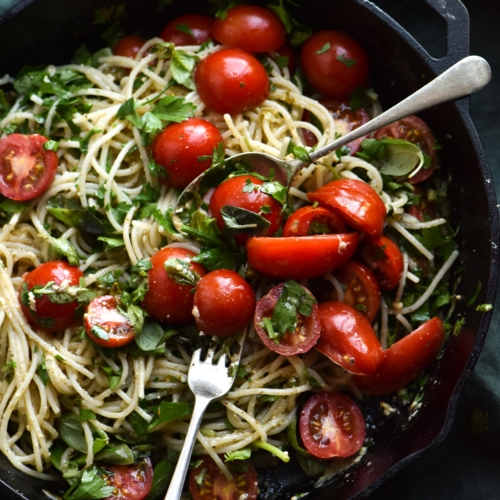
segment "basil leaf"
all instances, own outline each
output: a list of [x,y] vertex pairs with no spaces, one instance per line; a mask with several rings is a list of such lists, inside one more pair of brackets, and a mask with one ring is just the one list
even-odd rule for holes
[[134,463],[134,455],[130,447],[123,443],[113,445],[109,445],[103,448],[94,458],[96,462],[101,462],[110,464],[123,465],[129,465]]
[[316,458],[309,454],[305,455],[298,453],[297,452],[296,456],[300,466],[308,476],[313,477],[317,477],[323,474],[329,466],[330,462],[326,460],[321,460]]
[[329,50],[331,48],[330,43],[329,44],[328,42],[324,44],[322,48],[317,51],[316,52],[317,55],[321,55],[322,54]]
[[103,449],[107,446],[109,442],[109,438],[105,431],[96,427],[95,426],[93,434],[94,441],[92,447],[92,452],[95,454],[99,453]]
[[243,449],[228,453],[225,454],[224,457],[225,462],[237,460],[246,460],[250,458],[251,456],[251,449],[249,448],[243,448]]
[[96,467],[92,466],[91,468],[83,471],[82,477],[80,483],[76,483],[64,494],[63,499],[66,500],[94,500],[111,497],[115,488],[112,486],[108,486],[104,479],[100,476]]
[[87,408],[80,408],[79,415],[79,421],[82,422],[88,420],[95,420],[96,416],[94,412]]
[[116,373],[111,367],[107,366],[103,366],[102,368],[105,372],[107,376],[108,382],[109,387],[111,391],[114,391],[121,379],[122,373],[120,372]]
[[97,325],[94,325],[91,329],[91,333],[102,340],[109,341],[109,336],[107,332],[104,329]]
[[344,54],[341,54],[335,58],[346,66],[350,68],[354,66],[357,62],[358,61],[354,59],[350,59],[346,58]]
[[0,210],[1,210],[9,214],[17,213],[22,211],[30,206],[30,202],[21,202],[13,200],[7,199],[3,199],[0,203]]
[[50,449],[50,458],[51,462],[55,468],[61,472],[63,472],[61,466],[61,459],[63,454],[67,448],[60,440],[56,440]]
[[152,500],[158,497],[165,492],[170,482],[173,475],[174,469],[174,465],[166,458],[162,458],[156,465],[153,472],[153,479],[151,489],[145,500]]
[[202,264],[207,270],[212,271],[218,269],[235,269],[240,264],[241,264],[244,258],[243,254],[238,250],[231,247],[216,247],[204,251],[192,258],[192,261]]
[[125,245],[124,242],[123,238],[116,238],[100,236],[97,239],[106,243],[107,244],[107,248],[110,249],[118,248]]
[[42,355],[41,360],[41,364],[40,362],[37,368],[37,373],[41,380],[44,386],[46,386],[50,379],[46,366],[46,363],[44,358]]
[[161,402],[159,409],[155,412],[155,416],[148,426],[148,432],[150,432],[157,426],[163,423],[181,419],[191,415],[193,410],[193,404],[181,402]]
[[152,351],[158,348],[162,344],[164,343],[170,332],[171,331],[164,332],[163,328],[159,324],[155,322],[149,321],[145,321],[144,325],[141,332],[135,336],[136,343],[141,350],[146,351]]
[[384,174],[398,177],[405,175],[422,166],[424,161],[422,152],[416,144],[404,140],[388,138],[385,138],[379,141],[386,145],[385,154],[385,158],[375,163],[375,166]]
[[59,421],[59,430],[61,439],[66,443],[66,445],[78,451],[87,454],[87,444],[86,442],[83,428],[78,416],[72,412],[69,413],[63,414]]
[[256,213],[246,209],[229,205],[225,205],[220,211],[220,212],[227,227],[232,230],[242,233],[241,232],[251,235],[256,235],[261,233],[269,227],[270,222],[260,215]]
[[164,267],[169,277],[173,280],[180,285],[188,285],[195,286],[201,278],[198,273],[190,269],[191,263],[187,261],[176,258],[171,258],[164,262]]
[[51,246],[54,250],[58,256],[63,256],[67,258],[69,264],[73,266],[77,266],[80,264],[80,260],[76,250],[70,241],[65,239],[59,238],[54,238],[49,236],[48,240]]
[[153,115],[159,119],[171,122],[181,122],[193,116],[197,108],[192,103],[186,102],[183,97],[170,96],[166,96],[159,101],[155,106],[152,112]]

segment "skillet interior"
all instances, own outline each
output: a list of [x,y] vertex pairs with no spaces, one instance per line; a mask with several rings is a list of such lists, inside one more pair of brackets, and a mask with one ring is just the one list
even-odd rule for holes
[[[453,182],[450,188],[453,227],[460,225],[461,263],[465,269],[457,293],[464,297],[455,314],[466,314],[466,325],[459,336],[450,338],[443,357],[433,369],[434,378],[428,385],[422,407],[410,421],[406,407],[386,418],[375,403],[368,419],[374,442],[360,463],[350,468],[347,474],[338,476],[331,485],[316,490],[308,497],[320,500],[330,498],[347,499],[366,494],[384,479],[417,457],[424,449],[437,444],[445,437],[450,424],[459,390],[472,369],[484,340],[490,317],[466,308],[467,299],[473,295],[479,279],[483,286],[477,303],[493,303],[497,276],[497,251],[490,242],[498,242],[498,223],[493,189],[488,181],[491,177],[475,131],[468,115],[467,99],[455,104],[449,103],[421,114],[443,145],[442,160],[444,172],[452,174]],[[440,64],[427,56],[421,47],[391,20],[371,4],[361,0],[341,0],[331,1],[309,0],[299,19],[319,29],[332,28],[346,31],[361,42],[370,55],[372,85],[380,95],[384,107],[390,106],[431,80]],[[92,25],[94,7],[112,2],[68,0],[28,0],[18,6],[19,13],[13,17],[0,19],[1,73],[16,74],[23,64],[67,63],[77,47],[84,42],[94,50],[103,45],[99,35],[103,27]],[[201,10],[207,3],[190,1],[188,7],[177,0],[167,9],[156,15],[157,1],[129,1],[125,2],[129,16],[125,22],[128,31],[151,36],[158,33],[167,20],[181,13]],[[294,468],[263,470],[262,498],[289,499],[294,493],[310,490],[309,481]],[[7,483],[5,499],[45,498],[40,492],[39,483],[13,469],[2,455],[0,459],[0,481]],[[386,401],[393,403],[391,396]]]

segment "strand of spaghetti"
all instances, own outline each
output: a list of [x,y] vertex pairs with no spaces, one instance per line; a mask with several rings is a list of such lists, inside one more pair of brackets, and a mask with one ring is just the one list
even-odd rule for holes
[[393,218],[388,218],[388,225],[395,229],[403,236],[418,250],[426,257],[430,260],[434,258],[433,254],[426,248],[410,233],[397,222]]
[[274,389],[268,388],[251,388],[243,390],[237,390],[233,391],[226,396],[229,399],[237,399],[247,395],[259,395],[282,396],[294,395],[311,390],[310,384],[302,384],[304,385],[297,386],[293,388]]
[[[254,418],[240,408],[239,408],[226,399],[220,400],[224,406],[230,410],[228,413],[228,419],[231,411],[232,412],[237,415],[244,419],[259,435],[261,439],[265,442],[267,439],[267,435],[264,429],[260,423]],[[233,422],[232,418],[230,421]]]

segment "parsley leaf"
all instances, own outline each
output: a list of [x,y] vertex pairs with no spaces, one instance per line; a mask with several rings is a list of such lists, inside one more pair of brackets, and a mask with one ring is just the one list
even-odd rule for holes
[[357,62],[357,60],[353,59],[347,59],[344,54],[340,54],[336,59],[343,63],[346,66],[350,68],[354,66]]
[[76,250],[70,241],[65,239],[59,238],[54,238],[49,236],[48,240],[50,244],[57,256],[63,256],[67,258],[69,264],[73,266],[77,266],[80,264],[80,260]]
[[329,50],[331,48],[330,43],[329,44],[328,42],[324,44],[322,48],[317,51],[316,52],[317,55],[321,55],[322,54]]
[[64,494],[63,499],[66,500],[95,500],[103,498],[107,498],[113,495],[114,486],[109,486],[101,476],[100,476],[96,467],[94,465],[89,469],[84,469],[80,482],[75,484]]
[[170,122],[177,122],[179,123],[193,116],[196,110],[196,106],[189,102],[185,102],[185,98],[175,96],[167,96],[161,99],[156,105],[152,113],[159,119]]

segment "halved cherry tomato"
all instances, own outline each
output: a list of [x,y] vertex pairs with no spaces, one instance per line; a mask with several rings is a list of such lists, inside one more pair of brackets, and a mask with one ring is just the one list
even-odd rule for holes
[[202,277],[206,274],[206,269],[201,265],[190,261],[196,254],[189,250],[177,247],[165,247],[151,257],[152,268],[148,272],[148,290],[145,295],[143,305],[148,314],[157,320],[175,324],[181,324],[190,322],[194,319],[192,313],[194,297],[192,291],[193,287],[189,285],[182,285],[177,283],[167,274],[164,265],[167,260],[173,258],[191,262],[190,269]]
[[306,279],[316,277],[330,272],[339,267],[351,258],[358,244],[358,234],[354,233],[344,234],[273,238],[259,237],[251,238],[246,245],[248,262],[253,269],[266,276],[278,279]]
[[384,353],[379,341],[365,315],[347,304],[336,301],[331,301],[320,304],[319,309],[319,315],[322,329],[320,338],[315,348],[324,354],[335,363],[352,373],[357,374],[372,375],[376,373],[384,359]]
[[131,36],[126,36],[120,39],[112,49],[113,54],[119,56],[128,57],[132,59],[135,59],[140,50],[146,42],[146,40],[142,38],[135,35],[129,35]]
[[194,500],[237,500],[241,499],[250,500],[256,500],[258,492],[257,475],[253,466],[245,463],[246,469],[231,470],[233,477],[233,481],[228,481],[214,461],[209,457],[204,457],[201,464],[197,467],[191,470],[189,481],[189,490]]
[[324,392],[315,394],[308,400],[301,411],[299,425],[301,438],[307,450],[312,455],[318,458],[325,459],[336,457],[347,457],[356,453],[362,447],[365,437],[365,424],[363,416],[359,408],[348,396],[334,392]]
[[84,275],[77,267],[71,266],[67,263],[63,261],[53,261],[42,264],[30,272],[23,274],[23,283],[20,292],[20,300],[21,308],[26,318],[31,325],[47,332],[57,332],[76,325],[78,322],[75,312],[78,306],[78,302],[76,301],[64,304],[58,304],[51,301],[48,295],[39,298],[31,297],[25,291],[30,291],[36,286],[44,287],[50,282],[54,282],[56,286],[63,283],[65,287],[70,286],[78,286],[80,280]]
[[321,205],[334,210],[347,225],[367,234],[374,236],[381,236],[387,211],[382,200],[375,190],[368,184],[362,181],[353,179],[341,179],[329,183],[312,192],[308,193],[308,198],[313,202],[317,201]]
[[333,212],[321,207],[305,206],[292,213],[285,223],[283,229],[283,237],[298,236],[308,236],[322,234],[328,234],[345,233],[345,226],[339,217]]
[[117,307],[118,303],[116,297],[109,295],[98,297],[92,300],[87,307],[84,317],[85,329],[88,336],[97,344],[104,347],[115,348],[128,344],[134,340],[134,328],[129,318],[120,313]]
[[106,472],[105,481],[116,489],[112,496],[105,500],[119,500],[123,499],[134,500],[141,500],[145,499],[151,490],[153,475],[153,468],[150,458],[146,458],[137,464],[125,465],[106,465],[101,467]]
[[430,177],[435,169],[437,164],[437,153],[435,147],[436,141],[432,132],[425,122],[416,116],[412,115],[384,127],[376,132],[373,136],[377,139],[381,139],[385,137],[406,140],[419,146],[422,151],[431,158],[430,164],[428,168],[421,168],[412,178],[411,173],[408,176],[408,181],[412,184],[416,184],[422,182]]
[[308,81],[319,91],[325,95],[337,99],[346,99],[358,87],[367,82],[369,65],[367,54],[361,46],[349,36],[334,30],[316,32],[305,43],[301,52],[301,66]]
[[444,340],[444,327],[441,319],[434,317],[423,324],[418,328],[389,347],[384,353],[384,360],[376,374],[371,376],[356,376],[352,379],[360,389],[369,394],[382,395],[402,389],[422,372],[435,358]]
[[401,252],[395,243],[384,235],[377,238],[365,238],[362,244],[362,253],[365,261],[373,271],[380,285],[381,290],[386,291],[392,290],[398,285],[404,270],[404,262]]
[[344,302],[363,313],[367,318],[370,323],[374,320],[380,305],[380,289],[376,278],[374,274],[367,266],[352,260],[350,260],[342,266],[335,272],[335,276],[342,285],[344,289]]
[[238,49],[224,49],[211,54],[202,60],[196,68],[194,77],[197,90],[203,103],[216,112],[222,114],[226,113],[235,114],[239,113],[250,107],[259,105],[268,97],[270,89],[269,79],[264,67],[254,56]]
[[[284,288],[284,283],[272,288],[269,293],[260,299],[257,303],[255,315],[254,324],[257,333],[265,345],[271,350],[283,355],[291,355],[304,353],[310,350],[317,342],[320,334],[320,324],[318,316],[318,306],[315,302],[312,307],[312,312],[308,317],[297,312],[298,318],[297,327],[294,332],[288,332],[283,335],[278,343],[271,339],[263,323],[264,318],[271,318]],[[301,287],[312,297],[313,297],[310,291],[306,287]]]
[[49,139],[37,134],[28,135],[12,134],[0,139],[0,193],[11,200],[24,201],[31,200],[44,193],[55,178],[58,164],[57,154],[53,151],[45,151],[43,146]]
[[281,47],[285,43],[286,39],[285,29],[282,23],[276,15],[268,9],[254,5],[238,5],[227,10],[225,18],[217,18],[213,24],[211,30],[211,34],[216,40],[225,45],[243,50],[247,52],[266,52],[273,51]]
[[193,180],[211,166],[211,159],[199,160],[205,156],[211,157],[216,146],[224,141],[217,127],[210,122],[200,118],[191,118],[180,123],[174,123],[167,126],[155,139],[152,145],[152,152],[156,163],[163,166],[168,176],[163,181],[170,186],[184,188]]
[[210,29],[214,21],[213,17],[201,14],[188,14],[176,18],[167,24],[161,33],[161,38],[178,46],[196,45],[200,45],[210,39]]
[[207,273],[198,283],[194,295],[194,304],[193,313],[198,329],[206,334],[224,337],[239,333],[250,321],[255,309],[256,298],[252,287],[236,272],[224,268]]

